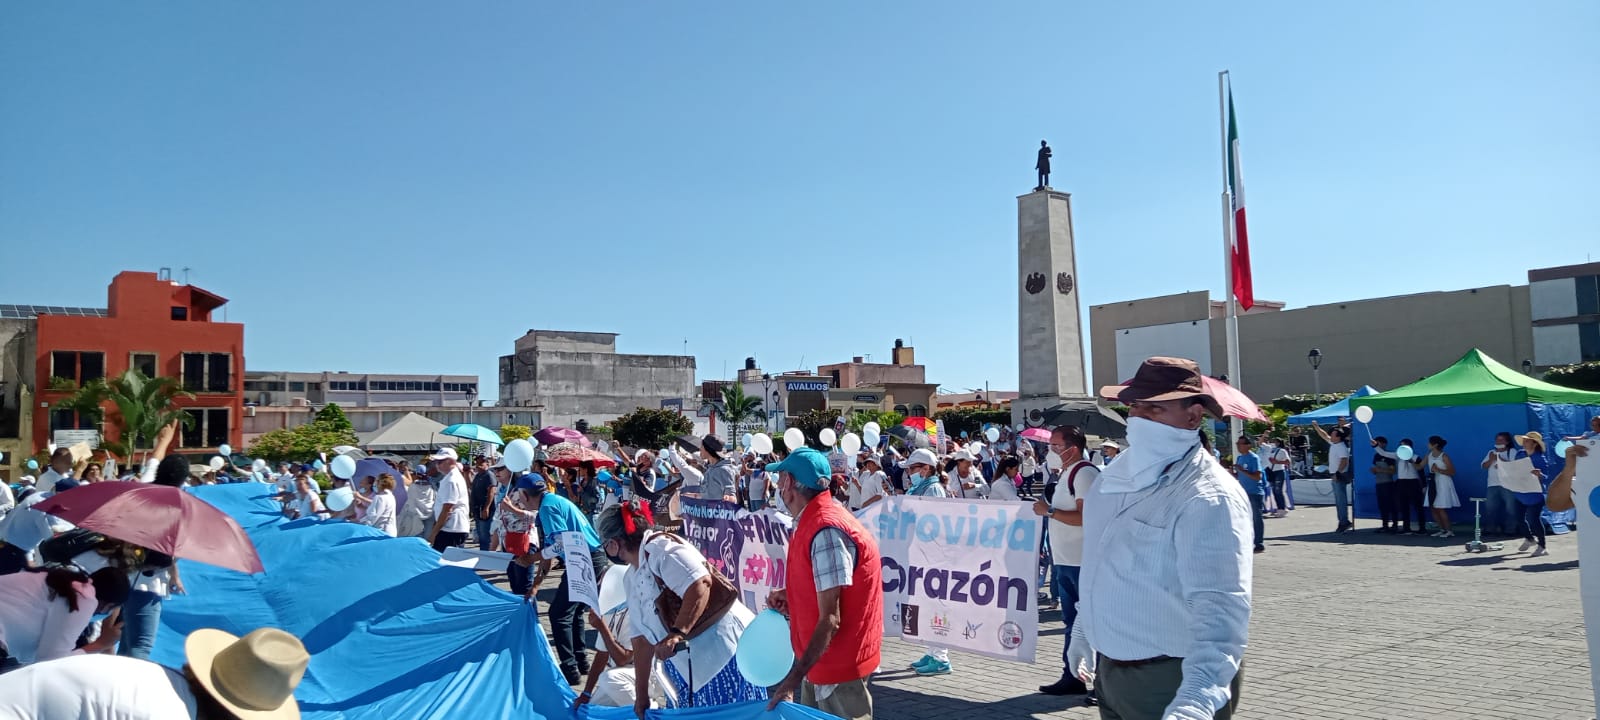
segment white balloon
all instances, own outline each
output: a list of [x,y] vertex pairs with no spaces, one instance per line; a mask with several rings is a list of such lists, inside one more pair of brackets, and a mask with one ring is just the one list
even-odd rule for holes
[[608,613],[627,601],[626,582],[626,577],[629,567],[625,565],[612,565],[600,582],[598,600],[601,614]]
[[215,456],[208,462],[208,467],[213,471],[221,471],[226,464],[226,460],[220,456]]
[[985,431],[984,436],[989,443],[993,443],[998,442],[1000,435],[999,429],[992,427]]
[[768,454],[772,452],[774,448],[772,438],[765,433],[758,433],[752,436],[751,446],[751,450],[758,454]]
[[803,431],[798,428],[789,428],[784,433],[783,438],[786,448],[791,452],[805,446],[805,437]]
[[1396,449],[1395,453],[1398,458],[1403,461],[1411,461],[1415,456],[1413,448],[1409,446],[1401,446]]
[[833,447],[837,441],[837,436],[835,431],[830,428],[823,428],[819,434],[819,441],[826,447]]
[[223,444],[219,446],[219,454],[224,457],[229,457],[233,454],[232,449],[229,444]]
[[985,445],[980,442],[972,442],[965,448],[974,458],[978,458]]
[[879,443],[880,439],[879,431],[873,428],[868,427],[863,430],[862,442],[867,446],[876,448]]
[[882,430],[880,425],[874,421],[869,421],[863,425],[863,432],[875,435],[881,434]]
[[1374,413],[1373,409],[1369,406],[1361,406],[1356,409],[1354,413],[1356,420],[1363,423],[1369,423],[1373,419]]
[[535,455],[534,445],[525,439],[517,439],[508,443],[503,452],[503,457],[508,471],[515,473],[527,472],[531,468]]
[[252,462],[252,467],[255,472],[263,472],[267,470],[269,466],[267,462],[263,459],[258,458]]
[[862,445],[862,441],[861,437],[854,433],[846,433],[839,442],[841,448],[847,455],[856,455],[861,449]]
[[332,475],[337,478],[347,480],[351,479],[355,473],[356,465],[355,459],[347,455],[341,455],[334,458],[329,464],[329,468]]

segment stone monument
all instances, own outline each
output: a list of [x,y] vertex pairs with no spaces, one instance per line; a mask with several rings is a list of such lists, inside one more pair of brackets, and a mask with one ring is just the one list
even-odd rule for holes
[[1042,411],[1068,401],[1089,399],[1083,350],[1070,195],[1044,186],[1018,198],[1019,398],[1012,403],[1012,424],[1038,425]]

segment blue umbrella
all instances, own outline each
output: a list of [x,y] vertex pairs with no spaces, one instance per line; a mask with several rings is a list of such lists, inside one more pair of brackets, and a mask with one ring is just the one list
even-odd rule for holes
[[501,446],[505,444],[504,440],[496,433],[478,424],[464,423],[449,426],[442,431],[443,435],[465,439],[478,442],[485,442]]

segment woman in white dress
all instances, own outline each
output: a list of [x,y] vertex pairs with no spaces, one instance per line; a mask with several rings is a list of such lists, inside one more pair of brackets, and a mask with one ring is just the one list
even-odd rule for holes
[[1434,478],[1433,483],[1432,514],[1441,529],[1432,536],[1445,538],[1454,537],[1451,527],[1448,511],[1461,505],[1452,479],[1456,469],[1451,459],[1444,451],[1447,441],[1436,434],[1428,439],[1429,451],[1427,461]]
[[421,537],[426,534],[432,521],[436,492],[429,478],[420,475],[407,487],[407,498],[400,512],[397,522],[397,534],[402,537]]
[[397,525],[394,492],[395,480],[390,473],[381,473],[376,477],[375,490],[359,522],[377,529],[394,538],[397,534]]

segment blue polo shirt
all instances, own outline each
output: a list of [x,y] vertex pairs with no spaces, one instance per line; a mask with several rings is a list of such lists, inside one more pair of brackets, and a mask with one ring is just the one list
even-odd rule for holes
[[1253,452],[1239,453],[1234,459],[1235,475],[1247,493],[1253,495],[1260,495],[1264,494],[1261,481],[1247,476],[1241,471],[1246,470],[1258,473],[1262,472],[1260,458]]
[[555,543],[558,533],[575,531],[583,533],[591,551],[599,550],[602,545],[600,538],[580,508],[566,498],[554,493],[546,492],[538,512],[537,521],[547,543]]

